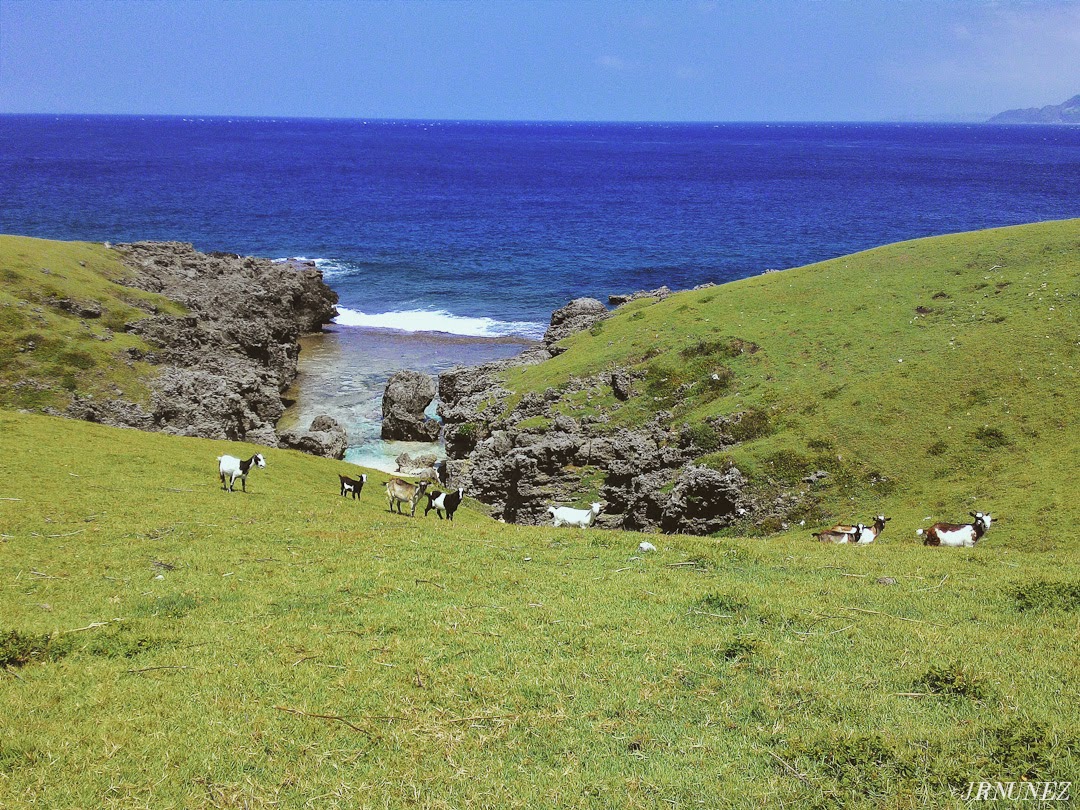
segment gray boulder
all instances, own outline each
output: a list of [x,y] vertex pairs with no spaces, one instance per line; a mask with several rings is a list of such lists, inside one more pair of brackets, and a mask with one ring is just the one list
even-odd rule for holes
[[289,449],[295,449],[314,455],[337,459],[343,459],[348,443],[346,431],[335,419],[325,414],[315,418],[307,431],[285,431],[280,434],[280,446]]
[[571,301],[565,306],[553,312],[549,326],[543,338],[543,344],[553,355],[561,353],[562,349],[553,345],[560,340],[574,333],[591,328],[594,324],[608,316],[608,309],[598,299],[583,297]]
[[436,391],[436,381],[428,375],[412,370],[402,370],[393,375],[387,383],[382,402],[382,420],[381,438],[389,440],[422,441],[437,442],[441,429],[441,424],[424,413],[434,398]]

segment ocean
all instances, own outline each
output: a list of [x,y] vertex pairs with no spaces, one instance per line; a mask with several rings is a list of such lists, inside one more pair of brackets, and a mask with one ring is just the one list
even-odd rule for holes
[[377,442],[379,383],[394,365],[435,372],[463,358],[477,363],[521,350],[515,339],[541,336],[551,311],[579,295],[597,297],[666,285],[676,289],[810,263],[904,239],[1080,215],[1080,127],[907,124],[599,124],[67,116],[0,116],[0,233],[95,241],[180,240],[202,249],[314,260],[339,295],[341,315],[325,346],[309,346],[292,419],[301,421],[324,410],[344,421],[352,439],[351,460],[384,461],[400,448]]

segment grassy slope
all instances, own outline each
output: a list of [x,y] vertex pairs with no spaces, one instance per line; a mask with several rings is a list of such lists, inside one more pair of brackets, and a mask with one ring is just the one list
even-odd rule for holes
[[[149,349],[145,342],[123,331],[126,324],[147,316],[153,307],[178,315],[182,308],[162,297],[116,284],[128,273],[116,253],[98,244],[53,241],[14,236],[0,236],[0,406],[38,409],[48,407],[65,408],[73,392],[111,398],[120,397],[144,403],[149,395],[144,380],[154,372],[147,363],[127,361],[127,348]],[[99,307],[102,314],[97,318],[81,318],[50,303],[63,299]]]
[[[798,486],[801,478],[819,468],[832,473],[814,493],[821,505],[804,514],[811,524],[887,511],[895,515],[890,541],[905,541],[926,515],[955,520],[974,508],[1000,515],[1018,531],[1039,522],[1047,528],[1034,538],[1039,544],[1080,522],[1080,497],[1072,472],[1080,443],[1080,374],[1080,219],[905,242],[814,265],[624,307],[598,329],[567,338],[568,351],[551,361],[511,373],[510,388],[533,391],[624,364],[647,374],[637,387],[643,394],[622,405],[603,387],[574,397],[573,405],[609,413],[614,425],[645,423],[659,407],[675,410],[675,423],[687,422],[708,440],[705,419],[748,409],[768,414],[772,432],[705,460],[717,465],[733,460],[760,485]],[[702,341],[722,344],[732,337],[754,342],[761,350],[729,359],[698,346]],[[729,390],[709,392],[710,374],[723,366],[735,373]],[[685,394],[672,396],[672,389],[685,381],[696,384]]]
[[[0,584],[0,654],[11,649],[10,630],[28,637],[59,631],[44,658],[0,675],[0,807],[55,807],[671,807],[821,806],[888,807],[950,806],[950,791],[976,779],[1080,777],[1080,680],[1076,665],[1080,589],[1066,587],[1079,560],[1071,537],[1020,552],[1009,527],[973,552],[913,548],[894,537],[867,548],[815,545],[801,532],[764,541],[652,536],[660,552],[638,560],[636,534],[504,526],[465,508],[454,523],[387,514],[374,475],[359,503],[337,497],[338,462],[266,449],[268,468],[252,474],[247,495],[218,490],[214,455],[257,448],[114,429],[48,417],[0,412]],[[289,713],[285,709],[341,717],[349,723]]]

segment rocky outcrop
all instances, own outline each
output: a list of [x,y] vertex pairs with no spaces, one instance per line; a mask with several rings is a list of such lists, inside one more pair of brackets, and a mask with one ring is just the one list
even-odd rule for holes
[[613,306],[620,306],[631,301],[647,298],[654,298],[662,300],[673,294],[672,290],[666,286],[661,287],[653,290],[643,290],[628,294],[613,294],[608,296],[608,303]]
[[[129,330],[141,336],[154,348],[149,352],[130,351],[131,359],[149,362],[161,368],[152,383],[149,409],[119,399],[103,401],[74,397],[67,415],[105,423],[188,436],[247,441],[272,446],[280,444],[274,427],[284,411],[282,395],[296,377],[300,335],[319,330],[336,315],[336,294],[323,282],[321,272],[311,264],[283,263],[232,254],[200,253],[189,244],[140,242],[116,247],[134,275],[122,283],[162,295],[185,306],[185,316],[155,313],[130,325]],[[336,441],[326,445],[336,453]]]
[[420,441],[437,442],[441,431],[441,423],[426,416],[425,411],[434,398],[437,390],[435,380],[427,374],[411,370],[402,370],[393,375],[387,383],[382,402],[382,417],[381,438],[391,440]]
[[590,328],[599,321],[608,316],[609,312],[601,302],[593,298],[584,297],[573,300],[552,314],[550,324],[541,341],[553,356],[565,350],[553,344],[572,334]]
[[407,453],[401,453],[395,459],[397,473],[410,477],[426,479],[433,481],[437,480],[436,466],[439,462],[438,456],[433,453],[418,453],[414,455]]
[[[577,299],[554,313],[543,343],[519,356],[478,367],[457,367],[439,375],[438,391],[448,458],[446,466],[454,483],[491,509],[492,514],[509,522],[534,524],[549,523],[548,505],[581,502],[587,488],[598,493],[605,504],[595,526],[696,534],[714,533],[757,509],[742,473],[733,465],[719,471],[694,462],[701,451],[683,432],[671,429],[671,413],[658,411],[651,423],[639,429],[612,429],[604,415],[572,416],[563,399],[569,394],[609,389],[619,401],[632,398],[639,371],[620,368],[593,377],[572,379],[560,388],[525,393],[510,409],[511,392],[502,387],[499,375],[510,367],[545,362],[558,352],[555,342],[578,330],[590,328],[609,313],[596,299]],[[670,290],[662,288],[625,297],[666,297]]]
[[312,421],[307,431],[290,430],[280,433],[280,447],[299,450],[314,455],[337,459],[344,458],[348,443],[346,431],[336,420],[327,415],[320,415]]

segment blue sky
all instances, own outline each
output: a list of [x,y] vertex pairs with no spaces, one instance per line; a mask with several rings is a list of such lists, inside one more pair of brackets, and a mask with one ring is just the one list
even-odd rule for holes
[[937,0],[762,0],[758,2],[679,0],[427,0],[309,0],[75,0],[0,0],[0,112],[537,120],[666,120],[747,121],[794,120],[973,120],[1012,107],[1058,103],[1080,92],[1080,2]]

